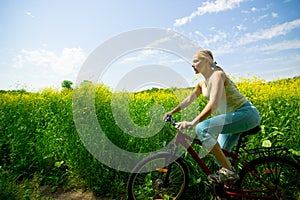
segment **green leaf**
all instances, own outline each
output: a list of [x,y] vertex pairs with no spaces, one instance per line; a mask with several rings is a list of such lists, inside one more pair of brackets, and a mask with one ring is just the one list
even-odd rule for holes
[[293,149],[288,150],[294,155],[299,156],[300,156],[300,151],[295,150]]
[[271,141],[269,140],[264,140],[262,143],[262,147],[271,147],[272,145]]
[[61,161],[59,162],[55,162],[55,167],[60,168],[61,166],[64,162],[65,161]]

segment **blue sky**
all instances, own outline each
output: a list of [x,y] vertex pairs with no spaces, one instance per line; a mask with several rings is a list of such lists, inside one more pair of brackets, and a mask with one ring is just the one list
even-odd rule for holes
[[[267,80],[290,77],[300,75],[300,0],[207,0],[203,1],[185,0],[167,0],[163,1],[143,0],[110,1],[98,0],[72,0],[32,1],[0,0],[0,89],[8,90],[24,88],[28,90],[37,90],[44,87],[60,87],[62,80],[76,81],[76,77],[81,66],[91,52],[104,42],[119,34],[136,29],[148,27],[154,27],[174,30],[197,42],[202,48],[212,50],[218,63],[227,73],[237,77],[258,76]],[[115,69],[109,69],[101,81],[113,88],[122,76],[135,65],[149,64],[150,56],[142,62],[138,62],[133,59],[138,54],[131,54],[115,65]],[[189,79],[193,80],[195,76],[192,69],[179,64],[174,69],[183,74]],[[168,59],[173,59],[172,56],[160,56],[164,63],[168,63]],[[123,61],[129,59],[132,63]],[[122,64],[122,70],[117,69]]]

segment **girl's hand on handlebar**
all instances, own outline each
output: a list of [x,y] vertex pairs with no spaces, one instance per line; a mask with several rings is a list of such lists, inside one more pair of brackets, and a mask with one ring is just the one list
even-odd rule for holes
[[192,122],[182,121],[184,122],[180,122],[176,123],[178,124],[178,129],[181,130],[186,129],[191,130],[194,126]]
[[169,112],[167,113],[163,116],[163,120],[167,120],[165,119],[169,116],[172,116],[172,114],[173,113]]

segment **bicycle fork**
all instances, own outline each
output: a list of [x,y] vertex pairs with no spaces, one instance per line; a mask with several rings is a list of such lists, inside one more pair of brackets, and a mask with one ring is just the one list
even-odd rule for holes
[[168,151],[170,154],[170,155],[169,159],[166,159],[164,165],[165,167],[161,168],[157,168],[156,171],[160,173],[159,179],[157,180],[160,180],[159,185],[159,187],[166,188],[167,188],[169,184],[169,180],[170,174],[172,170],[172,163],[171,161],[175,158],[176,152],[178,148],[176,144],[172,144],[170,149],[168,149]]

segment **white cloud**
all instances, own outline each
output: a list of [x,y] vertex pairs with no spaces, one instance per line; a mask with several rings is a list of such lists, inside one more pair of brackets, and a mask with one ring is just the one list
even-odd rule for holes
[[34,18],[35,17],[32,13],[28,11],[27,13],[26,11],[26,15],[31,17]]
[[39,49],[31,51],[30,51],[23,49],[22,49],[20,53],[15,57],[13,67],[17,68],[21,68],[27,64],[31,64],[35,66],[43,67],[47,67],[56,60],[58,59],[57,55],[54,53],[50,51],[48,51],[44,49]]
[[241,13],[245,14],[249,14],[251,12],[247,10],[242,10]]
[[208,38],[204,40],[205,45],[210,46],[208,45],[213,44],[215,43],[223,40],[227,38],[227,34],[224,32],[220,31],[216,31],[216,33],[215,33]]
[[258,12],[265,11],[269,10],[272,6],[272,4],[266,4],[266,6],[264,7],[256,8],[258,7],[253,7],[249,10],[242,10],[241,13],[247,14],[254,13]]
[[73,72],[75,70],[79,68],[86,58],[85,54],[81,48],[64,48],[61,55],[57,61],[52,67],[52,68],[56,73],[64,75],[65,74],[69,74]]
[[255,12],[259,10],[255,7],[252,7],[251,10],[253,12]]
[[270,45],[264,47],[260,47],[259,50],[269,52],[279,51],[293,49],[300,49],[300,40],[291,40],[289,41],[285,41]]
[[240,38],[238,42],[237,43],[238,45],[242,45],[258,41],[260,40],[271,39],[278,36],[283,35],[285,35],[294,29],[299,27],[300,25],[300,19],[298,19],[293,21],[284,23],[273,27],[268,29],[264,29],[253,33],[248,33],[243,36],[245,37]]
[[268,14],[266,14],[261,16],[260,16],[256,19],[255,19],[253,23],[256,23],[262,20],[263,20],[263,19],[268,17]]
[[277,18],[278,17],[278,13],[276,13],[272,12],[271,14],[273,18]]
[[240,31],[244,31],[248,29],[247,28],[245,25],[241,24],[235,27]]
[[191,21],[194,17],[208,13],[216,13],[227,10],[230,10],[239,6],[240,3],[244,1],[245,0],[214,0],[216,1],[212,2],[207,1],[202,3],[202,6],[198,7],[196,11],[193,12],[188,16],[178,19],[175,20],[174,26],[181,26]]
[[[222,30],[218,30],[214,27],[211,27],[211,31],[213,31],[209,34],[205,34],[198,30],[193,32],[195,38],[198,42],[201,47],[204,48],[213,48],[213,45],[217,45],[219,46],[221,42],[226,42],[228,38],[228,32],[226,32]],[[221,44],[224,45],[224,43]]]
[[37,67],[50,68],[56,73],[60,75],[65,75],[70,74],[80,66],[86,58],[84,51],[80,48],[64,48],[60,56],[53,52],[43,49],[39,49],[30,51],[28,50],[22,49],[20,53],[16,56],[14,60],[13,67],[17,68],[30,67]]

